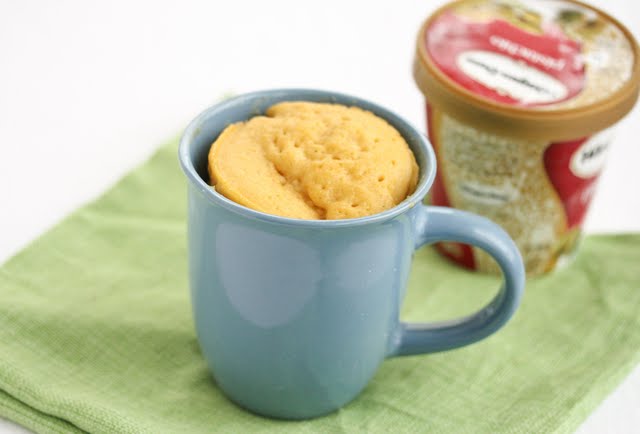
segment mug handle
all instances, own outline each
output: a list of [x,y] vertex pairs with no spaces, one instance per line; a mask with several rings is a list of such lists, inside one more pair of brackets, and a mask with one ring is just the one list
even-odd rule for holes
[[520,304],[525,284],[525,273],[521,255],[514,242],[504,230],[496,224],[485,218],[471,213],[444,207],[426,206],[420,204],[414,216],[415,249],[437,241],[454,241],[472,244],[488,252],[497,262],[502,270],[504,282],[498,294],[486,306],[475,313],[468,316],[446,321],[427,323],[400,323],[391,343],[389,356],[410,355],[443,351],[471,344],[492,334],[502,327],[512,316]]

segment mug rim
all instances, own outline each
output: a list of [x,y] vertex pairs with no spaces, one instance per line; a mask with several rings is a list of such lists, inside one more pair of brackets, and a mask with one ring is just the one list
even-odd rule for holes
[[[436,160],[435,153],[427,137],[409,122],[394,112],[368,100],[347,94],[337,92],[314,89],[296,88],[282,88],[256,91],[242,94],[225,100],[207,108],[192,120],[185,129],[180,139],[178,155],[181,167],[187,178],[209,202],[246,217],[275,224],[311,228],[326,228],[349,227],[386,221],[406,212],[420,203],[430,189],[436,174]],[[275,215],[252,209],[231,200],[219,193],[198,174],[190,157],[190,149],[193,137],[197,134],[203,123],[212,117],[238,105],[251,105],[253,100],[274,97],[281,98],[291,96],[294,100],[315,102],[319,98],[335,100],[335,103],[354,106],[367,110],[384,119],[398,130],[408,131],[415,140],[417,150],[410,147],[413,152],[421,152],[416,157],[420,170],[419,180],[414,192],[394,207],[375,214],[356,218],[325,220],[300,219]],[[424,159],[425,168],[419,163]],[[398,131],[406,139],[402,131]]]

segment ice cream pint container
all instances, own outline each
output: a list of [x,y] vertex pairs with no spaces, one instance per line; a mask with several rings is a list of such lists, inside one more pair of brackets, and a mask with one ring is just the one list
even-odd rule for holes
[[[631,110],[637,99],[639,86],[638,45],[629,31],[614,18],[588,5],[570,0],[461,0],[446,4],[427,19],[419,31],[414,68],[415,81],[425,97],[428,135],[436,151],[439,169],[430,199],[433,205],[449,206],[484,215],[504,227],[522,251],[528,275],[549,272],[572,257],[579,243],[582,227],[612,140],[613,126]],[[497,267],[488,255],[468,245],[446,242],[437,245],[439,251],[460,265],[479,271],[498,271]]]

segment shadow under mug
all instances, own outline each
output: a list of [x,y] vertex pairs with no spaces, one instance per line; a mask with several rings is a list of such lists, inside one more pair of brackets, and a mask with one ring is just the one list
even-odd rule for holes
[[[231,400],[252,412],[271,417],[297,419],[316,417],[340,408],[358,395],[386,357],[436,352],[467,345],[487,337],[505,324],[517,309],[523,292],[525,277],[521,256],[513,242],[501,228],[483,217],[452,209],[422,205],[436,173],[436,160],[431,146],[425,136],[393,112],[363,99],[333,92],[299,89],[259,91],[232,98],[205,110],[186,129],[180,143],[179,160],[188,180],[188,238],[190,283],[194,318],[199,344],[218,385]],[[219,194],[207,184],[207,156],[210,145],[227,125],[262,114],[274,103],[298,100],[331,103],[362,107],[387,120],[407,140],[421,169],[416,191],[396,207],[372,216],[342,220],[300,220],[265,214],[239,205]],[[442,240],[465,242],[490,252],[502,269],[504,283],[494,299],[485,307],[470,316],[449,321],[420,324],[399,322],[399,311],[405,293],[413,253],[420,246]]]

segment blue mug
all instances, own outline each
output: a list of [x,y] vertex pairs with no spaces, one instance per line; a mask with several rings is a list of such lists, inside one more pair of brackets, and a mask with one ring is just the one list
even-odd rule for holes
[[[338,409],[356,397],[367,384],[385,358],[443,351],[477,342],[501,328],[516,311],[523,293],[525,277],[521,256],[512,240],[499,226],[482,217],[467,212],[421,204],[437,173],[434,152],[425,136],[393,112],[365,100],[342,94],[318,90],[284,89],[250,93],[232,98],[203,111],[186,129],[180,143],[179,160],[188,181],[188,236],[190,286],[195,324],[199,343],[219,388],[235,403],[257,414],[278,418],[299,419],[316,417]],[[366,109],[387,120],[406,138],[421,169],[416,191],[396,207],[368,217],[340,220],[302,220],[271,215],[249,209],[220,195],[207,182],[207,156],[210,145],[227,125],[259,115],[275,103],[296,100],[335,103]],[[399,310],[406,291],[412,256],[418,247],[441,240],[457,241],[476,245],[491,254],[503,270],[504,284],[490,304],[470,316],[449,321],[420,324],[399,322]]]

